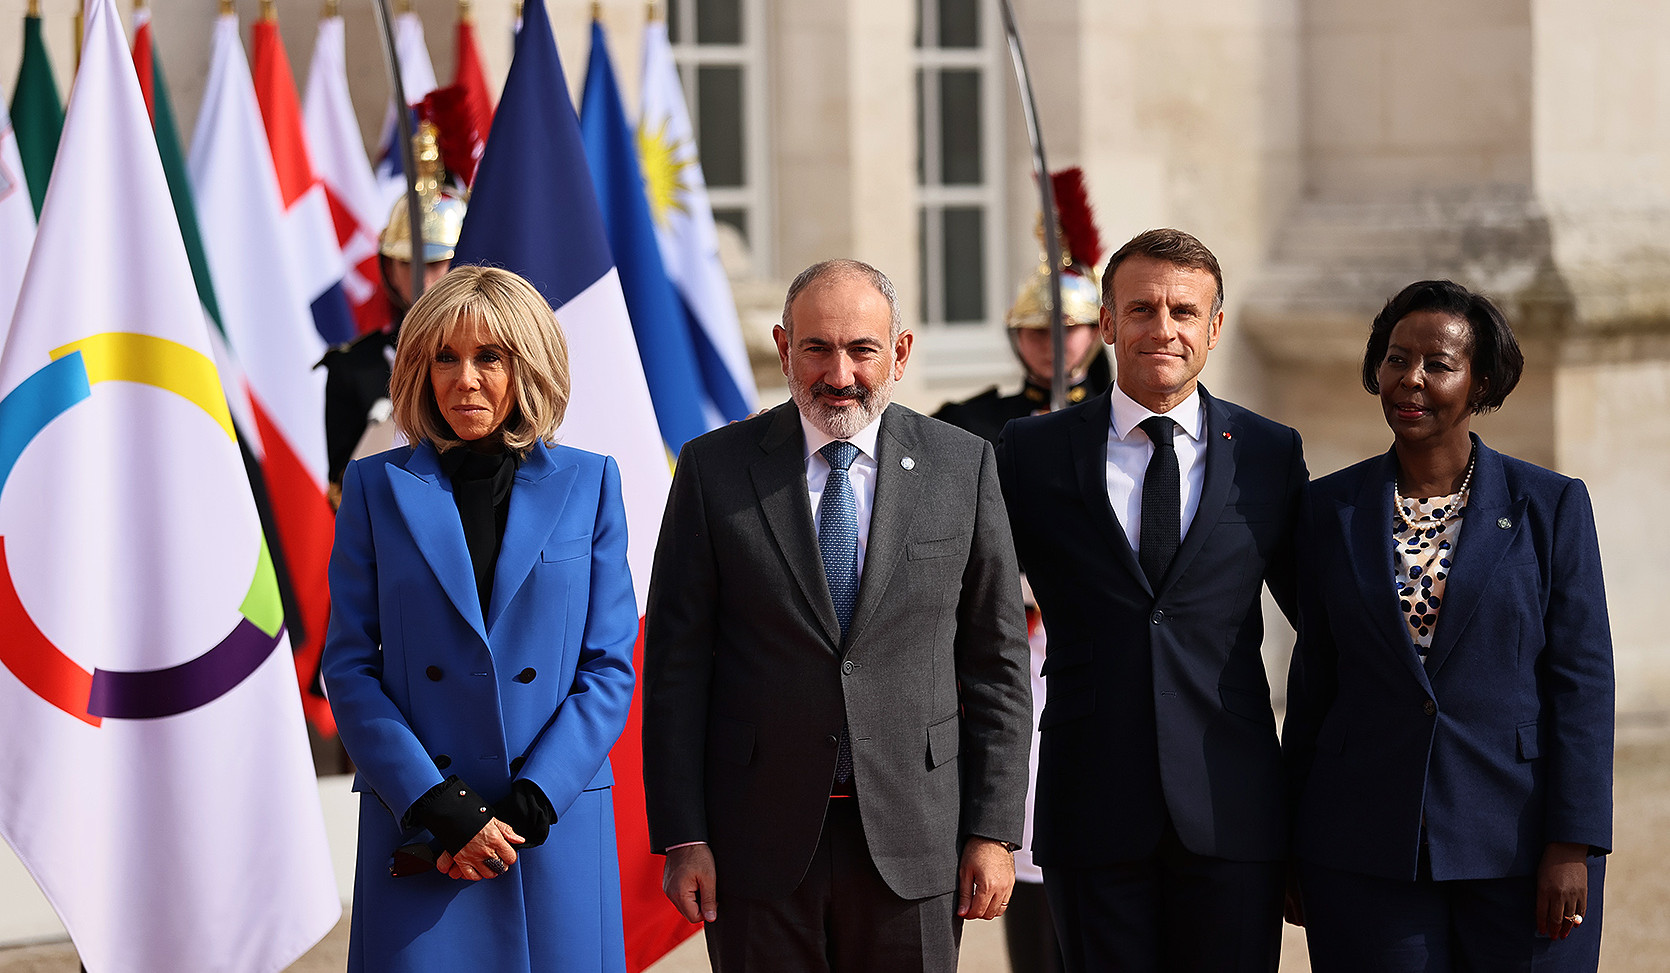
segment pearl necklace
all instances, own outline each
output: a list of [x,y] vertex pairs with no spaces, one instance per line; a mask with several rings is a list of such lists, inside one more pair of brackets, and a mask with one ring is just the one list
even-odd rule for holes
[[[1453,495],[1458,499],[1447,508],[1444,514],[1436,520],[1436,525],[1440,526],[1459,516],[1464,509],[1471,480],[1476,464],[1476,444],[1471,452],[1465,477],[1458,491]],[[1396,520],[1403,524],[1406,529],[1415,530],[1416,526],[1405,511],[1404,499],[1398,489],[1396,477],[1394,475],[1394,512]],[[1432,522],[1423,522],[1423,527],[1433,526]]]

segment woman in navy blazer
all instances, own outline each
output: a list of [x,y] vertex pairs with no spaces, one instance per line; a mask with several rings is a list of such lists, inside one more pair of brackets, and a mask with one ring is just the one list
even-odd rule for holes
[[1300,528],[1300,627],[1290,677],[1284,748],[1293,775],[1298,886],[1288,916],[1306,926],[1313,968],[1319,972],[1597,969],[1605,856],[1611,840],[1614,701],[1613,662],[1598,546],[1589,497],[1582,482],[1497,453],[1469,432],[1470,417],[1500,406],[1519,378],[1524,358],[1501,312],[1490,301],[1448,281],[1422,281],[1399,292],[1375,318],[1363,365],[1363,385],[1378,395],[1395,440],[1392,450],[1311,483]]
[[455,268],[413,306],[404,324],[390,380],[395,419],[416,444],[357,461],[347,468],[330,569],[333,610],[322,671],[344,743],[358,769],[354,790],[362,792],[349,969],[355,971],[481,970],[624,971],[620,897],[607,753],[624,728],[633,687],[631,659],[639,624],[626,557],[626,529],[617,467],[610,458],[552,444],[570,388],[566,345],[548,304],[526,281],[501,269]]

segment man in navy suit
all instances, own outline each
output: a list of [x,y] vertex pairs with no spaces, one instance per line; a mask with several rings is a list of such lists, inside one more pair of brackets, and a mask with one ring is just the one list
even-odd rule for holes
[[1060,412],[1012,421],[999,445],[999,469],[1018,553],[1050,632],[1033,853],[1040,865],[1069,971],[1268,971],[1277,965],[1287,843],[1283,773],[1261,650],[1263,631],[1260,589],[1266,584],[1290,619],[1295,608],[1293,529],[1306,472],[1298,433],[1210,395],[1197,379],[1222,330],[1222,274],[1215,256],[1190,234],[1166,228],[1142,233],[1111,256],[1102,283],[1101,337],[1115,350],[1116,385],[1100,396]]

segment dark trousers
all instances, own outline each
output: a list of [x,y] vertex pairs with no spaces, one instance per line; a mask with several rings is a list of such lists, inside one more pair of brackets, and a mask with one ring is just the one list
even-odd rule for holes
[[1307,863],[1300,864],[1300,880],[1306,915],[1306,936],[1314,973],[1593,973],[1599,965],[1605,857],[1589,857],[1587,907],[1583,922],[1566,940],[1556,941],[1537,935],[1535,916],[1536,881],[1534,876],[1437,882],[1428,877],[1402,881],[1368,876]]
[[833,798],[830,803],[817,851],[800,886],[783,899],[751,899],[725,894],[722,861],[719,865],[718,921],[706,924],[708,954],[716,973],[956,973],[962,920],[955,917],[955,892],[919,900],[903,900],[888,887],[874,865],[865,839],[855,798]]
[[1009,906],[1002,918],[1011,973],[1065,973],[1044,886],[1037,882],[1017,881],[1013,888]]
[[1278,862],[1238,862],[1198,855],[1184,848],[1169,823],[1155,851],[1143,860],[1091,867],[1044,867],[1045,884],[1067,970],[1071,973],[1274,973],[1279,959],[1285,864]]

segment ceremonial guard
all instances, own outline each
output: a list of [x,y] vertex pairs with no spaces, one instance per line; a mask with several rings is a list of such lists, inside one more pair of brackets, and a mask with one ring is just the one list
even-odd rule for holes
[[[370,430],[388,427],[391,433],[389,379],[400,327],[413,299],[411,264],[413,252],[407,197],[403,195],[394,205],[379,239],[379,262],[384,294],[390,305],[390,325],[329,350],[319,364],[328,371],[325,395],[325,415],[330,493],[333,505],[339,497],[343,472]],[[433,284],[449,269],[466,210],[464,194],[445,182],[435,125],[425,120],[414,135],[425,288]],[[372,453],[394,445],[391,435],[376,443]]]
[[[1105,390],[1112,380],[1110,367],[1097,333],[1101,302],[1098,263],[1104,253],[1080,169],[1074,167],[1053,175],[1062,253],[1061,289],[1066,335],[1067,404],[1076,404]],[[1020,390],[1004,395],[996,385],[967,400],[943,404],[933,417],[980,435],[995,444],[1004,425],[1013,419],[1049,410],[1053,367],[1050,303],[1050,274],[1046,256],[1022,284],[1005,320],[1011,345],[1025,372]]]

